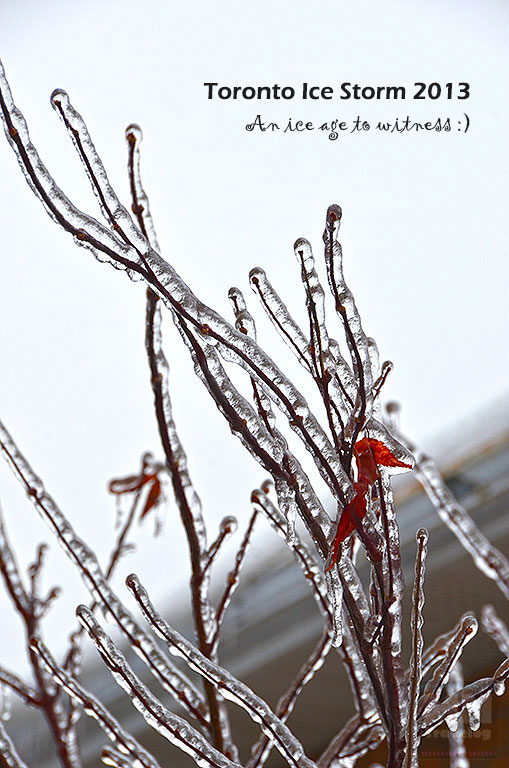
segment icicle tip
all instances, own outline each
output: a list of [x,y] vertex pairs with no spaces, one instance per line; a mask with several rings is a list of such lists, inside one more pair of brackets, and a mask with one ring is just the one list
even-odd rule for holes
[[140,143],[143,138],[143,133],[141,128],[137,123],[132,123],[127,126],[125,131],[125,135],[126,141],[133,144]]
[[342,217],[342,210],[340,206],[336,204],[333,204],[328,207],[326,217],[326,224],[323,239],[327,242],[332,234],[334,240],[337,240],[339,230]]
[[64,89],[58,88],[52,91],[50,96],[50,100],[51,104],[54,109],[58,110],[63,107],[68,107],[70,103],[69,97],[67,93]]
[[238,527],[238,522],[236,518],[232,516],[227,516],[221,521],[220,528],[225,534],[234,534]]

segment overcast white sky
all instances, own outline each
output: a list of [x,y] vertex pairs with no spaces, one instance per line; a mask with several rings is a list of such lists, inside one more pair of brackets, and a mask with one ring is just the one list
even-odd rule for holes
[[[54,87],[64,87],[84,117],[117,189],[128,203],[123,132],[128,123],[138,121],[144,129],[143,168],[162,251],[202,299],[226,314],[228,286],[237,285],[249,293],[247,274],[252,265],[263,266],[300,318],[304,310],[292,244],[299,235],[309,237],[319,256],[325,209],[333,201],[343,205],[342,238],[347,279],[354,291],[367,331],[377,339],[383,359],[390,358],[397,365],[385,393],[404,402],[406,430],[424,445],[508,391],[507,335],[508,139],[508,6],[502,2],[265,2],[86,2],[4,0],[0,10],[0,51],[16,100],[28,119],[32,138],[60,185],[81,206],[96,215],[96,205],[71,144],[48,101]],[[0,414],[79,531],[106,557],[115,508],[105,491],[108,479],[134,471],[143,450],[159,451],[143,347],[144,289],[79,249],[49,219],[24,182],[8,144],[0,140],[1,279]],[[247,515],[250,490],[264,476],[240,450],[206,397],[172,328],[167,330],[176,415],[212,526],[226,514]],[[248,132],[243,128],[259,114],[284,126],[290,117],[316,123],[361,117],[372,124],[407,117],[422,121],[451,117],[452,131],[422,134],[342,133],[335,142],[319,131],[302,134]],[[208,101],[204,81],[230,85],[285,85],[300,89],[302,82],[333,87],[337,95],[331,101]],[[2,467],[0,497],[22,560],[41,536],[50,537]],[[163,565],[139,570],[159,596],[182,574],[182,537],[168,520],[166,536],[155,547]],[[337,96],[341,82],[407,87],[406,101],[345,101]],[[413,100],[414,83],[470,83],[470,99]],[[55,625],[64,627],[74,603],[83,598],[72,575],[66,581],[68,599],[55,614]],[[130,571],[151,551],[147,529],[140,545],[140,559],[124,567]],[[467,134],[457,129],[466,112],[471,122]],[[261,343],[272,334],[260,320]],[[55,571],[63,557],[55,553]]]

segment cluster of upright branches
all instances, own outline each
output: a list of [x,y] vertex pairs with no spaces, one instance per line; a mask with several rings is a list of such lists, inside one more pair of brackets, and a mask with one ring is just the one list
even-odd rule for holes
[[[462,713],[466,709],[472,729],[479,726],[480,708],[491,693],[502,694],[509,669],[507,657],[490,677],[464,685],[459,658],[478,628],[476,618],[468,613],[424,650],[422,632],[427,531],[418,530],[411,616],[402,617],[403,582],[398,527],[391,487],[391,473],[414,467],[438,513],[471,553],[477,566],[509,597],[509,563],[484,537],[445,486],[433,463],[399,435],[395,405],[382,414],[379,396],[392,364],[380,364],[375,342],[365,334],[353,296],[345,283],[338,235],[342,213],[336,204],[327,210],[324,234],[325,267],[342,344],[330,335],[325,316],[325,297],[309,241],[300,239],[294,244],[305,293],[308,327],[300,328],[261,268],[252,270],[249,280],[259,302],[318,392],[324,407],[318,416],[311,411],[303,394],[257,344],[255,324],[240,289],[230,289],[233,325],[199,300],[160,254],[139,167],[140,128],[131,124],[126,131],[131,210],[125,209],[113,189],[84,122],[64,91],[54,91],[52,101],[82,161],[104,217],[102,223],[77,208],[55,182],[38,155],[0,69],[0,104],[6,135],[29,185],[54,221],[97,258],[146,283],[146,349],[164,463],[144,455],[138,474],[111,482],[112,493],[130,495],[131,505],[106,568],[79,536],[2,424],[0,428],[1,451],[29,498],[76,567],[90,593],[91,602],[76,609],[81,626],[72,633],[66,658],[57,661],[42,640],[41,623],[58,592],[43,596],[39,587],[44,551],[40,548],[25,580],[2,525],[0,529],[0,567],[5,587],[25,627],[33,680],[30,684],[0,668],[0,683],[25,703],[42,711],[56,743],[59,759],[64,768],[79,768],[82,764],[75,726],[81,713],[94,718],[110,742],[103,750],[102,761],[118,768],[158,768],[159,763],[80,682],[81,640],[88,634],[110,672],[149,726],[195,759],[201,768],[261,768],[274,747],[291,768],[351,768],[361,756],[385,740],[389,768],[416,768],[420,739],[446,721],[451,731],[451,767],[468,767],[462,733]],[[323,635],[274,708],[217,663],[222,621],[239,581],[255,521],[262,516],[285,539],[314,596],[323,618]],[[195,491],[173,417],[169,393],[169,368],[163,349],[161,313],[169,311],[193,360],[195,371],[233,432],[271,479],[252,492],[252,514],[219,602],[213,605],[209,592],[211,571],[225,541],[236,529],[235,519],[227,517],[210,544],[198,495]],[[136,619],[110,586],[110,576],[125,549],[132,521],[159,505],[162,473],[168,473],[189,546],[195,643],[190,643],[164,620],[135,574],[125,583],[144,620]],[[311,757],[286,723],[299,694],[331,652],[337,653],[348,675],[357,713],[335,733],[321,755]],[[94,615],[97,605],[118,626],[128,648],[133,649],[185,715],[149,689]],[[248,759],[241,762],[224,699],[244,708],[261,730]],[[321,478],[313,483],[284,436],[289,426],[309,453]],[[503,623],[488,606],[482,624],[508,657],[509,633]],[[20,768],[26,765],[0,723],[0,765]],[[369,589],[362,585],[355,562],[361,548],[371,566]],[[411,623],[410,666],[403,663],[402,621]],[[171,659],[177,654],[204,682],[200,689]],[[246,374],[246,393],[240,391],[230,375],[231,366],[240,366]],[[324,488],[334,503],[324,505]]]

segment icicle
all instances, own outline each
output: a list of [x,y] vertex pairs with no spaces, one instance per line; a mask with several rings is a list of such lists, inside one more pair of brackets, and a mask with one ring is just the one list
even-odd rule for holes
[[307,757],[301,744],[281,720],[277,718],[265,702],[252,692],[250,688],[238,680],[223,668],[206,658],[190,643],[169,626],[155,610],[146,592],[134,574],[128,577],[126,581],[127,586],[134,596],[145,617],[159,637],[164,640],[171,652],[182,657],[188,666],[216,686],[223,696],[245,709],[253,720],[271,740],[289,764],[301,768],[313,768],[313,764]]
[[201,734],[184,720],[171,712],[159,702],[132,671],[123,655],[95,620],[92,614],[86,606],[78,606],[77,614],[111,672],[116,682],[128,695],[132,703],[151,727],[173,744],[192,756],[199,768],[239,768],[238,764],[230,760],[209,744]]
[[415,536],[418,546],[415,565],[415,575],[412,599],[411,629],[412,635],[412,652],[410,664],[410,682],[405,763],[405,768],[417,768],[418,764],[417,752],[419,744],[417,725],[418,702],[422,670],[422,656],[423,642],[422,633],[424,597],[424,585],[425,567],[427,551],[428,533],[426,529],[420,528]]
[[445,722],[450,732],[453,733],[457,732],[462,713],[462,711],[453,714],[445,717]]
[[333,646],[337,647],[341,646],[343,637],[342,632],[342,604],[343,590],[341,581],[336,567],[326,571],[325,576],[328,597],[331,608],[332,626],[332,633],[331,637]]
[[487,691],[483,696],[481,696],[474,701],[466,703],[466,709],[471,730],[476,731],[480,728],[481,718],[481,708],[482,706],[490,696],[491,691]]
[[484,631],[493,639],[504,656],[509,657],[509,631],[504,622],[500,619],[492,605],[486,605],[482,608],[481,619],[481,624]]
[[[456,731],[449,731],[449,746],[450,768],[470,768],[470,762],[467,757],[464,741],[464,729],[462,719],[460,717]],[[452,669],[447,686],[447,692],[449,696],[460,690],[464,686],[461,662],[457,662]]]
[[156,677],[160,680],[164,687],[196,717],[203,723],[206,711],[203,699],[199,692],[158,648],[148,634],[142,631],[110,587],[103,574],[95,555],[77,535],[50,495],[45,490],[42,482],[20,452],[2,423],[0,421],[0,445],[2,452],[14,474],[20,481],[43,519],[56,536],[63,549],[71,560],[77,567],[87,588],[104,609],[109,612],[134,648]]

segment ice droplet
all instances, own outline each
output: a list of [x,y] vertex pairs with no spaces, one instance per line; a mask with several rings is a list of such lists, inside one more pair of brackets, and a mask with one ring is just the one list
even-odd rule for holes
[[458,730],[459,720],[461,716],[461,711],[455,713],[451,715],[446,716],[445,719],[446,724],[450,731],[455,732]]
[[220,526],[221,530],[227,534],[231,534],[235,533],[238,527],[238,523],[237,519],[233,516],[226,516],[221,522]]

